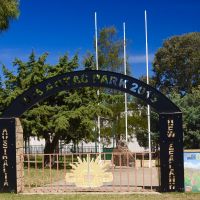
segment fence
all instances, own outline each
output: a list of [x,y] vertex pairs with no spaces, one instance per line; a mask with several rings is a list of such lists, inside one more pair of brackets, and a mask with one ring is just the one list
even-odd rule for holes
[[[79,146],[75,148],[74,147],[73,145],[67,145],[59,147],[59,154],[74,153],[94,153],[99,152],[99,147],[97,146],[98,147],[91,146],[85,147]],[[27,154],[44,154],[44,148],[46,148],[42,145],[34,145],[30,146],[29,146],[25,148],[24,149],[24,153]],[[103,148],[101,148],[101,153],[103,150]]]
[[158,159],[155,153],[152,152],[152,161],[150,167],[149,166],[148,153],[132,153],[127,152],[123,153],[82,153],[50,154],[26,154],[22,155],[23,159],[24,175],[24,192],[41,193],[59,193],[84,191],[115,192],[153,191],[159,188],[159,166]]

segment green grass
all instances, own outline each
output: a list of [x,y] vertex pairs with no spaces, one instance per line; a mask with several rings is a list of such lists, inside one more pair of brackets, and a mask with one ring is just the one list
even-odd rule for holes
[[60,180],[64,179],[65,175],[64,170],[58,170],[58,171],[55,169],[38,169],[30,168],[29,172],[25,167],[24,172],[24,183],[25,187],[37,187],[52,183]]
[[167,193],[168,194],[136,194],[128,195],[122,194],[116,195],[96,194],[76,194],[72,195],[68,194],[64,195],[27,195],[7,194],[0,194],[0,200],[95,200],[93,199],[102,200],[151,200],[166,200],[164,199],[171,200],[199,200],[200,198],[200,193],[195,194],[189,193],[175,193],[171,194]]
[[[55,161],[55,163],[51,170],[49,167],[45,168],[43,168],[44,164],[43,163],[44,159],[44,155],[37,154],[39,155],[33,155],[25,156],[24,173],[24,183],[25,187],[38,187],[42,186],[59,181],[64,179],[66,172],[69,172],[71,168],[70,163],[74,163],[78,162],[77,156],[80,156],[77,154],[72,156],[71,154],[66,156],[61,156],[57,157],[57,156],[54,157]],[[83,158],[87,158],[87,154],[85,154],[81,156],[82,160]],[[96,159],[96,155],[91,155],[91,157],[95,157]],[[58,168],[60,170],[55,170]],[[28,167],[29,165],[29,169],[28,171]],[[66,170],[63,169],[65,168]]]

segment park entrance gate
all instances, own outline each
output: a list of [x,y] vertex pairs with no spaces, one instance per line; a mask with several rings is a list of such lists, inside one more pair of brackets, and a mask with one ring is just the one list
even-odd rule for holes
[[121,74],[108,71],[86,70],[80,71],[70,72],[50,78],[30,88],[15,99],[7,109],[5,110],[0,119],[0,188],[0,192],[19,192],[21,187],[23,189],[23,182],[18,180],[23,180],[23,173],[20,169],[20,154],[23,153],[23,132],[18,118],[27,110],[37,103],[61,91],[85,87],[102,87],[115,89],[139,98],[154,108],[159,115],[160,143],[160,169],[161,181],[160,190],[163,192],[184,191],[184,178],[183,155],[183,142],[182,119],[182,114],[179,108],[175,105],[166,97],[154,88],[135,78]]

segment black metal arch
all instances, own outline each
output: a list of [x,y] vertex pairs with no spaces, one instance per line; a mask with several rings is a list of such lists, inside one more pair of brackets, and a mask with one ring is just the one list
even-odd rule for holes
[[132,77],[117,73],[108,71],[92,70],[84,70],[80,71],[71,72],[56,76],[48,79],[30,88],[15,99],[7,109],[3,113],[2,117],[19,117],[27,110],[37,103],[59,92],[64,90],[68,90],[76,88],[89,87],[102,87],[115,89],[124,92],[128,93],[132,95],[141,99],[151,106],[159,113],[172,113],[176,112],[181,113],[180,109],[161,93],[154,88],[139,80]]
[[[107,71],[87,70],[71,72],[50,78],[30,88],[15,99],[5,111],[0,119],[0,132],[4,133],[6,129],[10,133],[6,137],[9,150],[8,160],[9,166],[7,171],[3,170],[3,151],[4,153],[3,144],[4,135],[0,139],[0,191],[16,191],[17,184],[16,177],[16,158],[12,157],[16,154],[16,143],[15,145],[16,127],[14,122],[13,124],[13,118],[20,117],[25,111],[29,109],[37,103],[45,99],[50,96],[54,95],[60,91],[74,89],[74,88],[91,87],[102,87],[115,89],[132,95],[141,99],[154,108],[159,115],[160,139],[160,157],[161,179],[161,191],[165,192],[178,191],[184,191],[184,179],[183,156],[183,142],[182,119],[182,114],[179,108],[160,92],[154,88],[139,80],[132,77],[117,73]],[[8,180],[9,188],[4,186],[6,181]]]

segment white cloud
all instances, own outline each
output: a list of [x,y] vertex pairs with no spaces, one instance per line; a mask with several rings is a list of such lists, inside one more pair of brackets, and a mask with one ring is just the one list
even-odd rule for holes
[[[128,58],[128,60],[130,64],[145,63],[146,61],[146,55],[138,54],[140,55],[130,55]],[[151,63],[152,62],[154,58],[154,54],[149,54],[149,63]]]

